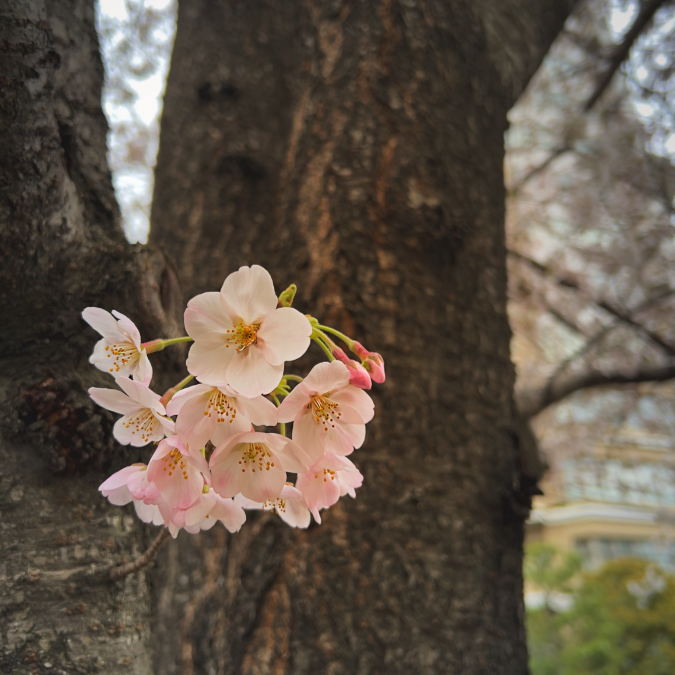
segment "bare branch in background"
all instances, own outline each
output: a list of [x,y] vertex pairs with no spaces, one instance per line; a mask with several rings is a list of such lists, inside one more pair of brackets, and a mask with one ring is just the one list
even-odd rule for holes
[[610,57],[608,67],[601,75],[592,94],[582,107],[585,112],[591,110],[610,83],[616,72],[627,58],[634,43],[650,22],[659,8],[670,0],[649,0],[643,4],[635,21],[621,42]]
[[[572,364],[585,356],[596,346],[612,331],[620,325],[619,323],[614,323],[605,327],[592,336],[578,349],[560,363],[554,372],[550,377],[546,388],[553,387],[553,384]],[[674,290],[669,290],[655,298],[652,298],[635,308],[634,312],[638,313],[647,310],[666,298],[675,294]]]
[[563,145],[554,150],[542,163],[534,167],[530,170],[513,185],[509,190],[509,195],[513,196],[517,193],[531,180],[543,172],[558,158],[562,155],[573,150],[572,145]]
[[[509,255],[525,263],[558,285],[571,289],[579,293],[582,297],[626,324],[639,331],[670,356],[675,356],[675,346],[666,341],[657,334],[639,322],[631,316],[607,301],[595,299],[576,282],[569,278],[562,278],[556,274],[545,265],[531,259],[514,250],[508,250]],[[579,329],[558,311],[551,308],[551,313],[566,324],[579,332]],[[659,300],[673,294],[673,291],[669,291],[664,295],[659,296]],[[640,311],[643,307],[634,311]]]
[[571,375],[552,386],[547,386],[522,390],[517,396],[517,402],[519,413],[526,419],[530,419],[542,412],[546,408],[583,389],[601,386],[634,384],[648,382],[662,382],[675,379],[675,363],[663,366],[645,367],[631,373],[617,372],[606,372],[596,369],[576,375]]

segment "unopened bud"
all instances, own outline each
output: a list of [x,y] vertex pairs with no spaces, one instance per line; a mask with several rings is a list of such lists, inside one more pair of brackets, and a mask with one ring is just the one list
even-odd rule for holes
[[294,284],[292,284],[280,294],[278,298],[278,303],[280,307],[291,307],[298,287]]
[[336,360],[338,360],[345,364],[350,360],[344,351],[340,348],[336,346],[333,346],[332,353]]
[[383,357],[378,353],[370,352],[366,360],[362,362],[365,368],[369,373],[373,381],[377,383],[383,383],[385,380],[385,369]]
[[345,352],[341,348],[334,346],[332,350],[332,353],[335,358],[345,364],[349,370],[350,380],[350,384],[351,384],[362,389],[370,389],[372,386],[371,377],[366,369],[363,365],[352,359],[349,359]]
[[385,380],[385,370],[383,357],[378,353],[370,352],[366,349],[358,342],[354,342],[350,349],[361,359],[362,364],[367,371],[374,382],[382,384]]
[[369,353],[367,349],[365,349],[358,341],[354,341],[350,347],[351,351],[359,357],[362,361],[366,359]]

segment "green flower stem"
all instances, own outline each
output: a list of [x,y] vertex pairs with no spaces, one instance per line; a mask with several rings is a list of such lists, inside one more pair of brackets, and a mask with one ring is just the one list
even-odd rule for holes
[[187,336],[177,338],[152,340],[141,345],[145,349],[148,354],[160,351],[167,347],[172,345],[187,342],[193,342],[192,338],[188,336]]
[[[285,437],[286,435],[286,424],[284,423],[279,423],[280,433],[281,435]],[[271,393],[270,396],[278,408],[280,406],[280,402],[276,394],[275,393]]]
[[311,339],[317,343],[325,353],[327,356],[329,361],[334,361],[335,359],[329,348],[321,338],[320,335],[324,337],[322,333],[318,332],[313,335]]
[[318,323],[317,328],[323,331],[326,331],[334,335],[344,342],[350,349],[354,342],[352,339],[337,330],[330,327],[319,324]]
[[284,377],[285,379],[293,381],[300,383],[305,379],[301,377],[296,375],[285,374]]
[[165,392],[165,394],[161,397],[160,401],[165,407],[167,404],[175,394],[187,385],[194,377],[193,375],[189,375],[182,380],[176,385]]

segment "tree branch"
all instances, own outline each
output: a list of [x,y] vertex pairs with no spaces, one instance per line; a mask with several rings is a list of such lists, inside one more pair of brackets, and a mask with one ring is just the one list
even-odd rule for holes
[[131,562],[118,566],[94,566],[90,565],[64,570],[34,572],[37,578],[42,578],[52,583],[79,582],[77,583],[102,584],[117,581],[146,567],[150,566],[154,562],[161,547],[171,534],[166,526],[160,532],[143,554]]
[[592,94],[583,106],[583,111],[588,112],[596,103],[610,83],[622,63],[626,60],[633,45],[637,39],[652,19],[658,10],[668,0],[649,0],[642,5],[639,13],[634,23],[626,34],[623,40],[616,48],[609,60],[609,64],[607,69],[600,77]]
[[494,2],[494,0],[475,0],[471,4],[471,8],[484,26],[486,38],[486,49],[488,56],[499,73],[508,108],[514,104],[541,63],[551,44],[562,28],[577,0],[511,0],[507,2]]
[[570,376],[563,381],[551,387],[547,386],[541,388],[525,390],[517,395],[518,410],[525,419],[530,419],[540,413],[546,408],[583,389],[600,386],[634,384],[646,382],[664,382],[675,378],[675,363],[664,366],[646,367],[630,373],[612,372],[604,372],[596,369],[577,375]]
[[170,534],[168,527],[163,527],[160,532],[145,552],[135,560],[124,565],[112,568],[107,576],[112,582],[117,581],[150,565],[154,562],[158,552],[165,541],[169,538]]
[[512,196],[518,193],[528,182],[547,169],[557,158],[573,149],[572,146],[564,145],[557,148],[540,164],[531,169],[522,177],[508,190],[509,196]]
[[[675,356],[675,346],[668,342],[633,318],[607,301],[595,299],[575,282],[569,279],[564,279],[556,275],[546,266],[539,263],[516,251],[509,249],[508,254],[525,263],[539,273],[547,277],[559,285],[576,291],[599,308],[603,310],[642,333],[670,356]],[[660,300],[673,293],[670,291],[657,299]],[[644,309],[652,302],[650,301],[636,311]],[[560,313],[551,311],[557,318],[561,319]],[[572,325],[569,321],[564,320],[568,325]]]

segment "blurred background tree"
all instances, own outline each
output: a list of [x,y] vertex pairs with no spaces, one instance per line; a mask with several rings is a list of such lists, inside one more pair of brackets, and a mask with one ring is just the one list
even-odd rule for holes
[[543,562],[542,556],[556,555],[554,551],[534,547],[528,550],[525,571],[527,581],[536,584],[552,582],[549,590],[567,594],[570,598],[569,606],[554,611],[549,605],[528,609],[527,621],[532,675],[670,675],[675,661],[675,576],[644,560],[629,558],[611,561],[595,572],[585,573],[572,591],[567,577],[541,579],[538,566]]

